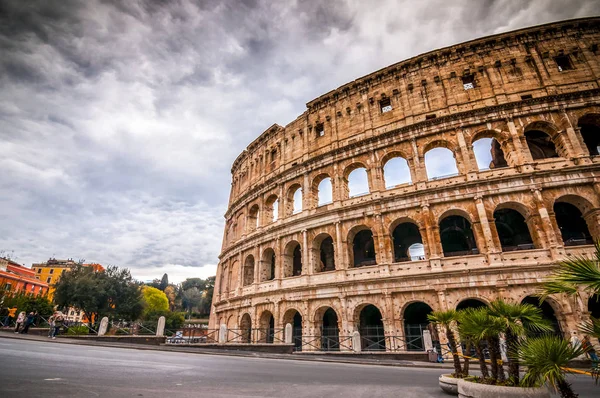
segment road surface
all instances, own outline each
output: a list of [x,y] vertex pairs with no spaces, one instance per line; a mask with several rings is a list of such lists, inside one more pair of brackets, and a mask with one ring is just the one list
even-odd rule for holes
[[[408,368],[239,357],[220,356],[65,344],[0,338],[0,397],[199,397],[384,397],[447,397],[437,386],[438,369]],[[574,387],[581,397],[600,397],[600,388],[584,377],[574,379]]]

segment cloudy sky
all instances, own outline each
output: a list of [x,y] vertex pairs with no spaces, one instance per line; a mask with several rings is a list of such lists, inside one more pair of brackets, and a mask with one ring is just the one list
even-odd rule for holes
[[128,267],[137,279],[148,280],[167,272],[175,282],[192,276],[207,277],[215,273],[230,185],[230,164],[249,142],[273,123],[287,124],[304,111],[308,101],[355,78],[417,54],[478,37],[556,20],[600,14],[598,1],[492,1],[412,1],[197,1],[1,0],[0,9],[0,251],[27,265],[53,257],[78,259]]

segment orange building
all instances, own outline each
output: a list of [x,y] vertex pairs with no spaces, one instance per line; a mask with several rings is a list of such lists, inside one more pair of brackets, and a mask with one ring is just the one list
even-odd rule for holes
[[0,286],[7,291],[15,293],[20,291],[36,295],[43,295],[47,293],[49,288],[48,284],[36,278],[34,270],[25,267],[7,258],[0,258]]
[[[58,281],[63,272],[68,271],[80,263],[72,259],[64,260],[51,258],[45,262],[32,264],[32,270],[35,274],[36,278],[46,283],[50,286],[49,291],[49,298],[52,299],[54,291],[53,285]],[[102,265],[95,263],[82,264],[82,265],[91,267],[97,272],[104,271],[105,269]]]

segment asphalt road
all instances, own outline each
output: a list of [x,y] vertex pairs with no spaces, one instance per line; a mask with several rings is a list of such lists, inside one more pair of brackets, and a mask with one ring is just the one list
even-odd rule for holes
[[[6,339],[0,339],[0,397],[193,397],[345,397],[447,397],[437,386],[438,369],[391,367],[221,356],[76,345]],[[582,398],[600,396],[600,387],[595,387],[593,381],[583,377],[573,379],[575,388]]]

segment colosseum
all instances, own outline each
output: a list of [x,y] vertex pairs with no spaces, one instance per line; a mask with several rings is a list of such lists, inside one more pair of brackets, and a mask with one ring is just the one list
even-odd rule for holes
[[592,297],[551,297],[540,304],[534,294],[558,261],[576,255],[593,255],[600,229],[600,18],[587,18],[549,24],[486,37],[419,55],[364,76],[308,102],[306,111],[285,127],[274,124],[254,140],[233,162],[231,190],[209,328],[227,330],[222,342],[255,343],[293,342],[297,351],[354,351],[423,352],[423,330],[438,335],[426,322],[429,311],[481,306],[497,298],[538,304],[557,332],[568,338],[590,313],[600,317],[600,304]]

